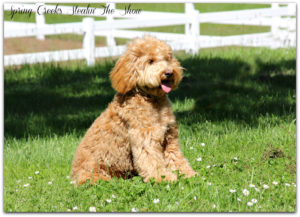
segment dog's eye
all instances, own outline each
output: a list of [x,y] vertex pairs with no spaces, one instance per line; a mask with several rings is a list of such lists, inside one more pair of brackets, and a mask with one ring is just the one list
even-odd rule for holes
[[155,61],[153,59],[149,59],[149,64],[151,64]]

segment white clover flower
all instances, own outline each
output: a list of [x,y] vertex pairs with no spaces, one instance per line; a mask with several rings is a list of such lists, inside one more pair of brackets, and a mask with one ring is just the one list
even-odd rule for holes
[[246,189],[244,189],[243,192],[244,195],[247,196],[249,195],[249,191]]
[[76,206],[74,207],[73,208],[74,211],[78,209],[78,207]]
[[278,182],[277,181],[273,181],[272,184],[276,186],[277,184],[278,186]]
[[234,189],[230,189],[229,192],[231,193],[235,193],[237,191]]
[[201,156],[200,158],[199,156],[196,160],[196,161],[201,162],[202,160]]
[[112,200],[110,199],[106,199],[107,204],[108,203],[111,203]]
[[31,185],[28,183],[23,185],[25,187],[29,187]]
[[216,208],[216,205],[214,204],[213,203],[212,208]]
[[192,198],[195,200],[197,200],[197,197],[195,196]]
[[257,199],[254,198],[250,201],[253,203],[257,203],[258,202]]
[[89,212],[96,212],[96,207],[89,207]]
[[161,201],[158,199],[154,199],[153,202],[155,204],[159,203]]
[[117,197],[113,194],[112,193],[112,198],[116,199],[115,198]]
[[205,145],[205,143],[201,143],[201,146],[204,147]]
[[70,179],[70,176],[66,176],[66,179]]
[[253,206],[253,203],[251,202],[247,202],[248,207],[249,206]]
[[39,171],[35,171],[35,175],[38,175],[39,173]]
[[51,181],[47,183],[50,185],[52,185],[52,181]]
[[250,189],[251,188],[255,188],[255,185],[253,184],[249,184]]
[[268,185],[264,184],[263,187],[264,189],[268,189],[270,187]]
[[289,187],[291,185],[289,183],[285,183],[285,186]]
[[138,212],[138,209],[136,208],[132,208],[131,212]]

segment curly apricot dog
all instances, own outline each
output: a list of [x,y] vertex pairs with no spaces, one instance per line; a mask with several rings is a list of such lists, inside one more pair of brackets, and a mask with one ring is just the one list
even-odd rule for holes
[[147,36],[144,39],[138,38],[129,44],[124,54],[120,57],[110,75],[112,86],[117,92],[113,100],[105,111],[97,118],[89,129],[77,149],[73,162],[71,176],[75,185],[83,183],[90,179],[91,184],[100,180],[108,180],[115,176],[123,178],[138,174],[143,177],[146,183],[152,177],[157,181],[165,180],[170,181],[177,180],[177,176],[171,172],[177,170],[186,177],[191,177],[196,175],[181,151],[178,141],[178,128],[167,95],[170,91],[176,88],[182,78],[182,68],[176,58],[173,56],[171,48],[164,42],[154,38]]

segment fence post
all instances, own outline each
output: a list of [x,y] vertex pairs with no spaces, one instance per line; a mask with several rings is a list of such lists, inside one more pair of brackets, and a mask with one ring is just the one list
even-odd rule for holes
[[[45,35],[40,32],[39,29],[41,27],[45,26],[45,15],[44,13],[39,15],[37,12],[39,6],[45,6],[45,4],[43,3],[37,3],[35,4],[36,14],[35,12],[36,21],[37,33],[36,38],[39,40],[45,40]],[[41,13],[44,10],[40,10]]]
[[[110,30],[106,37],[107,44],[109,47],[113,47],[117,45],[116,44],[115,40],[113,36],[113,29],[110,29]],[[108,7],[108,5],[111,10],[114,9],[114,11],[116,7],[116,3],[106,3],[106,7]],[[114,18],[112,14],[108,14],[106,17],[107,22],[113,22]]]
[[[292,16],[296,16],[296,4],[294,3],[288,3],[288,7],[287,5],[289,11],[289,19],[291,19],[290,17]],[[290,31],[296,31],[296,23],[292,22],[290,24],[289,22],[288,29]]]
[[290,16],[289,18],[291,21],[288,26],[287,30],[289,33],[291,37],[290,36],[290,41],[288,42],[290,42],[289,46],[296,46],[296,37],[297,29],[296,18],[294,19],[290,17],[293,16],[297,16],[296,13],[296,3],[290,3],[288,4],[289,16]]
[[185,14],[188,16],[189,20],[185,25],[185,32],[187,39],[188,42],[189,40],[189,46],[184,50],[188,53],[190,53],[194,55],[198,53],[199,49],[198,39],[200,35],[199,15],[199,11],[194,9],[194,7],[193,3],[185,3]]
[[92,18],[84,18],[83,21],[83,29],[84,33],[83,42],[83,46],[85,58],[87,62],[87,65],[90,66],[95,64],[95,47],[94,28],[94,19]]
[[[191,40],[190,36],[191,38],[191,23],[189,22],[190,20],[187,23],[186,21],[185,28],[185,34],[188,42],[189,41]],[[185,15],[188,17],[190,17],[191,11],[193,10],[193,6],[192,3],[185,3]],[[190,52],[190,46],[189,46],[185,48],[185,52],[188,53]]]
[[[272,19],[271,32],[273,40],[271,47],[272,48],[277,48],[280,42],[278,41],[277,41],[279,37],[280,31],[280,18],[281,20],[280,16],[276,16],[278,15],[272,17]],[[280,7],[279,8],[279,3],[272,3],[271,5],[271,9],[279,9]]]

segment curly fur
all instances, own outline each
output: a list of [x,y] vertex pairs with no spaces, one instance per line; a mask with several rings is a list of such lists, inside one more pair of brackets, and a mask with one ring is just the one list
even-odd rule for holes
[[[179,145],[178,138],[178,128],[166,92],[161,86],[165,84],[172,90],[176,89],[182,78],[182,68],[176,58],[173,56],[171,48],[164,42],[148,36],[144,38],[138,38],[129,44],[124,54],[120,57],[110,75],[112,86],[117,92],[113,100],[108,107],[94,122],[88,130],[82,141],[79,145],[75,154],[73,162],[71,176],[75,185],[85,183],[88,179],[92,183],[96,183],[99,179],[108,180],[114,176],[126,178],[137,174],[143,177],[146,183],[152,177],[158,181],[164,180],[171,181],[177,180],[177,176],[171,172],[177,170],[186,177],[192,177],[196,174],[185,159]],[[166,72],[171,72],[171,79],[167,76]]]

